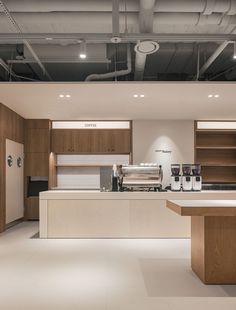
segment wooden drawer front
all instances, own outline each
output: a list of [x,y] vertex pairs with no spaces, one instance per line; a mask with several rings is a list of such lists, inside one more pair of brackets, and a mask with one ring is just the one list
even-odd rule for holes
[[49,170],[49,154],[45,153],[26,153],[25,156],[25,176],[48,176]]
[[25,152],[28,153],[44,153],[42,152],[49,153],[50,151],[50,137],[49,130],[47,129],[27,129],[25,133]]

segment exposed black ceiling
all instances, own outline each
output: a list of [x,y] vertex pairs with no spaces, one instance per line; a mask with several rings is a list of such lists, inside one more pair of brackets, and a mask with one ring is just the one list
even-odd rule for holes
[[[141,65],[143,70],[138,80],[151,81],[180,81],[203,80],[236,81],[236,59],[233,59],[234,49],[234,42],[236,38],[236,0],[223,0],[215,2],[205,0],[193,1],[135,0],[101,0],[55,1],[53,6],[44,0],[39,1],[29,0],[24,1],[10,0],[0,1],[0,81],[84,81],[89,75],[94,74],[98,75],[127,69],[127,49],[129,44],[131,52],[131,71],[119,76],[115,74],[111,77],[104,77],[97,80],[113,80],[132,81],[136,79],[137,61],[137,55],[134,50],[134,46],[140,41],[151,40],[159,43],[159,49],[153,54],[147,54]],[[86,60],[79,59],[79,54],[82,42],[86,44],[88,55]],[[121,42],[117,43],[110,42],[116,35]],[[212,62],[201,72],[201,70],[212,56]],[[115,10],[114,3],[119,5],[119,11]]]

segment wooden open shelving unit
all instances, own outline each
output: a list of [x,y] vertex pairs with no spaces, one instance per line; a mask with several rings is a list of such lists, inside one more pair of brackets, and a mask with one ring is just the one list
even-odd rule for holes
[[220,129],[197,129],[197,121],[195,121],[195,162],[201,164],[202,168],[202,175],[204,183],[236,183],[236,130]]

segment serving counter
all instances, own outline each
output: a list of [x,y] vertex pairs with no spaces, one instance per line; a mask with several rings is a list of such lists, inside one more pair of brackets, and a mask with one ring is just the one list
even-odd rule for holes
[[167,200],[232,200],[236,199],[236,191],[217,191],[195,192],[110,192],[67,190],[53,190],[40,193],[40,237],[43,238],[190,238],[190,217],[181,217],[166,207]]
[[182,216],[191,216],[191,266],[193,270],[204,283],[209,284],[236,284],[236,200],[173,200],[167,202],[167,207],[171,210]]

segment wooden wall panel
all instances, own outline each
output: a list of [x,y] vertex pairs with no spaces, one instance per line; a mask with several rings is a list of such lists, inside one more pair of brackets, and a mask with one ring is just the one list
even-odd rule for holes
[[5,201],[5,140],[8,139],[15,141],[15,142],[24,143],[24,119],[18,114],[7,107],[0,103],[0,173],[0,228],[0,232],[5,231],[5,214],[6,210]]
[[48,129],[31,129],[26,128],[25,133],[25,152],[28,153],[49,153],[50,151],[50,133]]
[[48,176],[49,172],[49,154],[47,153],[25,153],[25,176],[40,176],[45,177],[43,176]]

